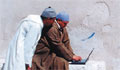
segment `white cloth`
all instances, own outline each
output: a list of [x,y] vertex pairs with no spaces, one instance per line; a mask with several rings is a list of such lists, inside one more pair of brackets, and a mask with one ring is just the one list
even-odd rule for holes
[[17,31],[10,44],[8,48],[8,52],[6,58],[5,64],[3,70],[26,70],[25,67],[25,63],[30,65],[31,67],[32,62],[32,58],[37,44],[39,39],[40,39],[42,30],[43,28],[43,23],[41,19],[40,15],[30,15],[24,19],[20,22],[20,25]]

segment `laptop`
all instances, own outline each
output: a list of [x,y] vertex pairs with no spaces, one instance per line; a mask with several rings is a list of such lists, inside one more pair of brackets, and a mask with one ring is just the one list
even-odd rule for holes
[[68,63],[73,64],[78,64],[85,65],[87,61],[88,61],[90,56],[92,53],[94,49],[94,47],[89,54],[87,58],[88,59],[83,59],[80,61],[74,61],[74,60]]

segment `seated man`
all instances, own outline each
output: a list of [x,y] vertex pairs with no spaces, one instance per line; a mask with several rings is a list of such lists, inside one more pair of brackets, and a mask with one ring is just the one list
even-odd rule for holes
[[55,16],[56,18],[56,13],[53,9],[49,7],[50,8],[46,8],[43,12],[42,15],[47,18],[51,18],[53,19],[48,19],[48,21],[46,21],[41,19],[40,15],[31,15],[27,17],[20,22],[20,25],[17,31],[10,44],[8,48],[8,51],[4,67],[3,66],[3,70],[27,70],[25,69],[29,70],[30,70],[30,69],[32,62],[32,58],[34,54],[34,52],[36,48],[36,46],[41,36],[42,28],[43,30],[43,24],[44,26],[48,26],[51,24],[47,25],[42,23],[50,21],[54,22]]
[[74,54],[70,45],[70,41],[68,35],[68,34],[65,27],[68,23],[69,22],[69,18],[68,14],[64,12],[60,12],[56,17],[57,21],[56,21],[51,25],[53,26],[45,27],[43,29],[41,39],[39,41],[38,45],[37,45],[35,53],[33,59],[32,66],[32,70],[67,70],[69,69],[68,66],[70,64],[67,62],[73,60],[78,61],[82,59],[80,56],[77,56]]

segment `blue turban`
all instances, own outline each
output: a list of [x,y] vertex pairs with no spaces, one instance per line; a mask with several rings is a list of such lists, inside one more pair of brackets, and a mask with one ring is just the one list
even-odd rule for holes
[[63,21],[69,21],[69,16],[66,12],[62,11],[64,12],[59,12],[61,13],[57,14],[56,19],[59,19]]
[[54,9],[50,7],[49,7],[45,9],[41,15],[42,16],[48,18],[52,18],[56,17],[56,13]]

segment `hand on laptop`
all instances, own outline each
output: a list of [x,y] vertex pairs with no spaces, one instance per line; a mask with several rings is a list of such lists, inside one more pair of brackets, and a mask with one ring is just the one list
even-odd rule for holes
[[83,59],[79,56],[75,55],[73,56],[73,60],[77,61],[81,61]]

